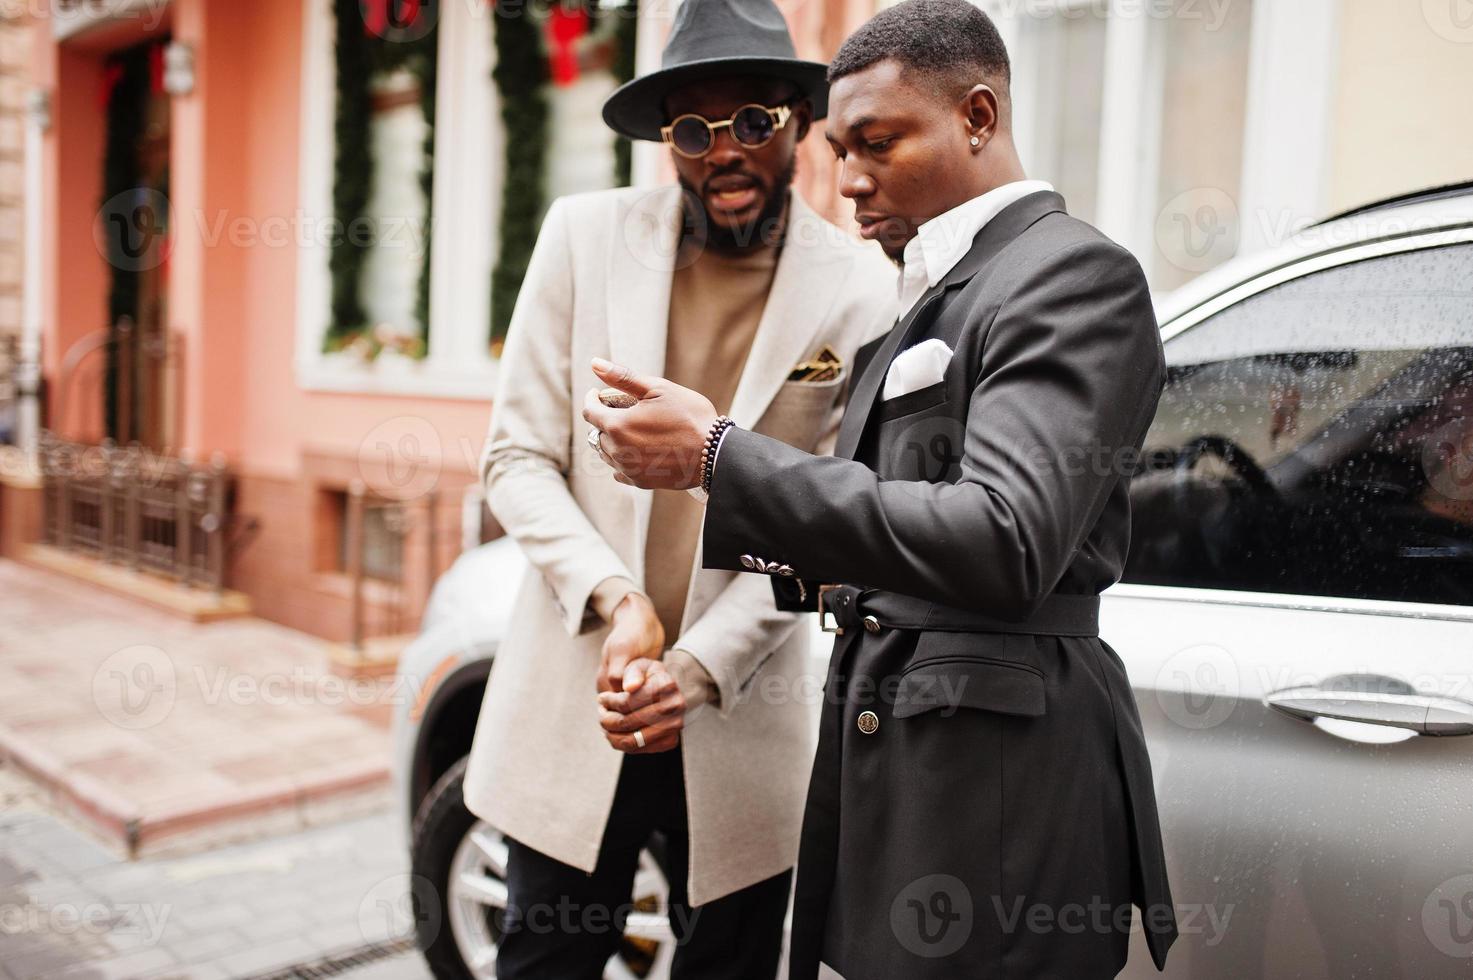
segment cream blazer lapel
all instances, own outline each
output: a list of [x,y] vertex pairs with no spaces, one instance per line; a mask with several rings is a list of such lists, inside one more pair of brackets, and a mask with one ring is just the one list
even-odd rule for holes
[[[674,186],[659,188],[641,196],[627,212],[609,254],[607,278],[607,319],[611,360],[643,375],[662,376],[664,372],[670,296],[681,227],[681,188]],[[651,491],[634,490],[635,573],[643,576],[643,558],[653,497]]]
[[815,351],[809,349],[834,306],[842,276],[825,275],[826,267],[845,257],[845,253],[831,246],[829,235],[840,233],[816,214],[795,190],[791,196],[789,225],[772,286],[728,415],[740,426],[754,428],[793,369]]
[[[747,429],[756,425],[795,366],[814,352],[810,348],[834,306],[842,277],[826,274],[827,267],[841,260],[845,253],[831,246],[827,236],[837,233],[795,191],[791,193],[789,223],[774,279],[728,415]],[[671,288],[682,223],[680,187],[664,187],[642,196],[628,211],[609,259],[607,313],[611,359],[645,375],[660,376],[664,373]],[[650,491],[635,492],[636,564],[642,564],[653,496]],[[692,585],[700,571],[700,549],[695,552]]]

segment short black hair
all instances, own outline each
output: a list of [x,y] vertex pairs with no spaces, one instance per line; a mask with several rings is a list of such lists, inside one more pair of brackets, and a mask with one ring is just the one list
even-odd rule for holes
[[1006,87],[1010,81],[1010,60],[1004,43],[989,15],[967,0],[906,0],[882,11],[860,27],[844,42],[829,67],[827,76],[830,83],[887,59],[897,60],[906,70],[928,76],[939,96],[960,95],[984,79]]

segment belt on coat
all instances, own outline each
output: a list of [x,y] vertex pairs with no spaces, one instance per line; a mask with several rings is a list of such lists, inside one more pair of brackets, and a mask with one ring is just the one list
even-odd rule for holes
[[1012,620],[943,605],[921,598],[888,591],[836,584],[819,586],[818,609],[823,630],[841,635],[850,629],[877,632],[883,628],[953,632],[1011,633],[1068,636],[1098,636],[1099,595],[1049,593],[1027,620]]

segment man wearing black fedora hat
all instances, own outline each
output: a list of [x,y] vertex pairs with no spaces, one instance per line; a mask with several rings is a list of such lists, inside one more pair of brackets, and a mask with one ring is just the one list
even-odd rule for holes
[[[806,632],[792,613],[779,612],[764,580],[699,566],[702,502],[682,491],[646,491],[618,484],[601,458],[605,448],[579,417],[593,357],[613,357],[700,389],[741,424],[810,453],[832,450],[853,354],[893,321],[895,299],[884,257],[822,219],[791,188],[798,143],[827,106],[825,65],[798,59],[783,18],[771,0],[685,0],[676,16],[660,70],[626,84],[608,99],[603,118],[616,133],[669,145],[680,186],[604,191],[561,198],[547,214],[513,317],[481,469],[490,508],[532,563],[490,676],[464,779],[465,806],[507,837],[507,912],[496,964],[501,980],[598,978],[619,945],[642,847],[659,831],[676,943],[671,971],[676,978],[770,978],[776,973],[814,736]],[[601,727],[597,692],[632,693],[641,688],[662,691],[668,710],[657,723],[615,743]]]

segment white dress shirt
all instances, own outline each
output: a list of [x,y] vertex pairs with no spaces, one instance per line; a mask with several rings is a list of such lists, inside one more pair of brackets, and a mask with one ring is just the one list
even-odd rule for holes
[[[1008,183],[967,201],[919,226],[916,236],[905,245],[902,259],[903,263],[898,286],[902,318],[925,292],[948,274],[970,249],[976,236],[988,222],[1009,205],[1030,194],[1054,190],[1053,185],[1041,180],[1022,180]],[[704,503],[707,498],[705,491],[699,485],[687,491]],[[719,460],[719,452],[725,436],[723,431],[712,465],[713,471]]]
[[1055,189],[1043,180],[1022,180],[1008,183],[967,201],[919,226],[916,236],[906,244],[902,258],[903,263],[898,286],[902,316],[910,311],[920,297],[949,273],[971,248],[975,237],[989,221],[1011,204],[1030,194]]

